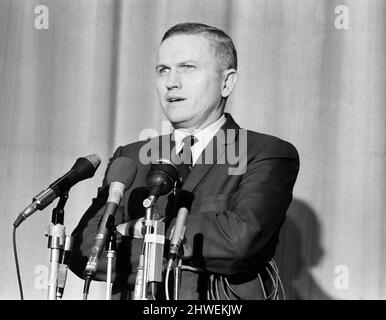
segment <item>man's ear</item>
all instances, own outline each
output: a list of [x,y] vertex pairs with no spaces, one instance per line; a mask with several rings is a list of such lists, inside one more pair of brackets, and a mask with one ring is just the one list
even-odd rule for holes
[[221,93],[223,98],[227,98],[230,95],[234,88],[237,81],[237,70],[233,69],[228,69],[223,72],[223,80],[224,78],[223,84],[222,91]]

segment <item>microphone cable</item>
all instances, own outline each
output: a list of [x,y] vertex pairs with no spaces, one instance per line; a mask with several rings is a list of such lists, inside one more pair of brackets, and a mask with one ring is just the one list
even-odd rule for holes
[[[209,274],[207,285],[206,294],[207,300],[248,300],[248,299],[240,295],[230,283],[228,279],[225,275],[215,274]],[[270,293],[269,293],[262,280],[261,271],[257,274],[263,294],[264,300],[286,300],[286,296],[283,284],[280,276],[278,267],[274,259],[271,259],[263,272],[267,275],[270,282],[273,288]],[[181,270],[197,273],[204,273],[207,272],[203,269],[186,265],[182,265]],[[170,300],[170,294],[168,291],[170,279],[169,278],[169,274],[170,270],[166,270],[165,289],[166,300]],[[225,296],[225,298],[221,298],[221,294]]]
[[165,278],[165,294],[166,300],[170,300],[169,291],[169,278],[171,269],[169,268],[167,268]]
[[20,295],[21,300],[24,300],[22,285],[20,273],[18,258],[17,254],[16,239],[16,228],[14,225],[13,230],[13,249],[15,261],[16,269],[17,276],[19,289]]

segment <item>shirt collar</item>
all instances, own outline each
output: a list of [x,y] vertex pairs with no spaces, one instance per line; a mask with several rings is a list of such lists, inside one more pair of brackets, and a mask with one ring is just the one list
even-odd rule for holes
[[182,139],[189,135],[194,135],[197,139],[197,141],[192,148],[193,158],[197,158],[198,156],[203,150],[210,141],[227,120],[224,113],[219,119],[208,126],[204,128],[198,129],[194,129],[193,132],[189,131],[186,129],[174,129],[173,133],[175,141],[175,147],[176,153],[180,152],[183,146]]

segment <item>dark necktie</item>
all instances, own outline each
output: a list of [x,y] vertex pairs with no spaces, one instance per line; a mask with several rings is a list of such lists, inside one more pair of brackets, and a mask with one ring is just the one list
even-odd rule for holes
[[182,183],[183,183],[189,174],[191,169],[193,165],[192,152],[191,147],[198,141],[197,138],[192,135],[188,136],[187,136],[182,140],[183,146],[181,150],[178,155],[181,159],[181,164],[178,165],[179,172]]

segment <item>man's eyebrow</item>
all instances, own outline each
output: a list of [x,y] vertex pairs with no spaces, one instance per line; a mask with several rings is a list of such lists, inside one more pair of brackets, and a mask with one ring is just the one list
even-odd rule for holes
[[194,60],[188,60],[184,61],[178,63],[179,67],[181,65],[183,65],[191,63],[196,64],[198,63]]
[[157,70],[161,68],[167,67],[167,66],[163,64],[160,64],[156,65],[155,69]]

